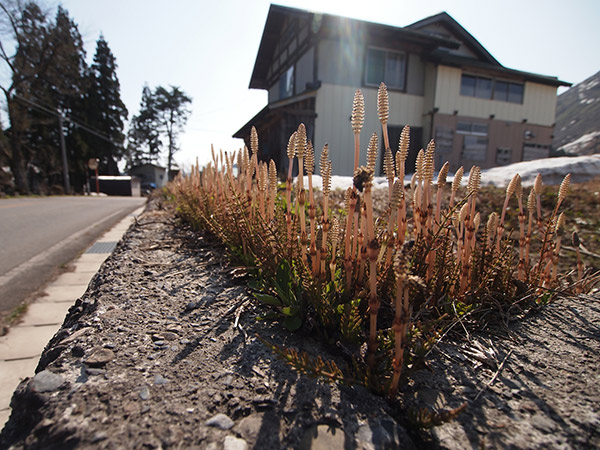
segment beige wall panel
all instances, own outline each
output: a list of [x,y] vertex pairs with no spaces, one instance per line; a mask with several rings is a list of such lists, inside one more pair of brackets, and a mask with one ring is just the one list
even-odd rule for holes
[[497,120],[507,120],[516,122],[527,118],[527,123],[546,126],[550,126],[555,122],[556,99],[556,88],[526,81],[523,104],[519,104],[475,98],[460,95],[461,69],[444,66],[438,66],[435,99],[435,106],[439,108],[439,112],[445,114],[452,114],[456,110],[459,115],[487,119],[493,114]]
[[525,82],[524,112],[524,118],[527,118],[529,123],[544,125],[551,125],[555,123],[557,95],[557,91],[556,87],[543,85],[535,83]]
[[[315,157],[317,161],[324,143],[329,144],[334,175],[351,175],[354,169],[353,165],[354,139],[350,120],[354,95],[356,88],[329,84],[323,84],[318,92],[316,101],[315,142]],[[423,97],[394,92],[389,92],[390,104],[389,125],[401,125],[422,126],[423,116]],[[377,89],[371,88],[360,88],[364,95],[366,104],[365,122],[361,135],[361,153],[360,164],[366,164],[366,150],[371,134],[376,131],[381,139],[381,128],[377,114]],[[391,147],[398,143],[390,143]]]

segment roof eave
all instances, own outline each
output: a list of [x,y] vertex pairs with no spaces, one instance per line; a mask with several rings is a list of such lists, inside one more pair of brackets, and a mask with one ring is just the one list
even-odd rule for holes
[[435,53],[428,56],[428,59],[436,63],[464,69],[474,68],[479,69],[487,69],[492,71],[499,72],[522,77],[524,80],[558,87],[562,86],[569,87],[573,84],[553,77],[532,73],[495,65],[464,57],[446,54]]

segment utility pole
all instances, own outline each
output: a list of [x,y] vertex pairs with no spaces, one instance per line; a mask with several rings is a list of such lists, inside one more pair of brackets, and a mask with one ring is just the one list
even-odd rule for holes
[[62,157],[63,167],[63,173],[65,194],[70,194],[70,184],[68,168],[67,159],[66,148],[64,136],[63,121],[63,116],[61,110],[57,109],[59,128],[60,141]]

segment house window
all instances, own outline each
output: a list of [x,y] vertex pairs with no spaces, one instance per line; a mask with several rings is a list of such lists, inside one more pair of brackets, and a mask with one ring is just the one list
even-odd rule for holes
[[461,78],[461,82],[460,95],[467,96],[516,103],[522,103],[524,94],[524,85],[520,83],[515,83],[501,80],[497,80],[485,77],[463,74]]
[[550,151],[550,146],[548,145],[529,143],[524,143],[523,150],[522,161],[528,161],[537,159],[548,158]]
[[494,87],[494,92],[493,99],[495,100],[504,101],[508,101],[508,92],[509,84],[508,82],[500,81],[496,81]]
[[496,151],[496,161],[497,165],[501,166],[503,165],[507,165],[511,163],[512,153],[512,152],[511,148],[505,147],[498,147]]
[[461,84],[461,92],[460,90],[461,95],[468,96],[475,96],[475,91],[476,77],[468,75],[462,75]]
[[488,141],[488,137],[483,137],[471,135],[466,135],[464,138],[462,158],[471,161],[485,161],[486,157]]
[[468,75],[463,74],[461,80],[461,95],[489,99],[491,98],[492,86],[492,79],[483,77],[479,77]]
[[492,80],[488,78],[477,77],[476,83],[475,96],[479,98],[486,99],[491,99],[492,87]]
[[457,124],[456,131],[459,134],[467,134],[479,136],[488,136],[488,125],[484,123],[459,122],[458,122]]
[[294,86],[294,66],[289,67],[281,76],[279,83],[279,88],[280,100],[285,98],[290,97],[294,94],[293,90]]
[[523,103],[524,91],[524,86],[521,84],[514,83],[510,83],[509,85],[508,96],[508,102],[519,103]]
[[391,51],[375,48],[368,48],[365,74],[365,84],[376,86],[383,82],[390,88],[403,90],[405,88],[406,54],[399,52]]
[[487,152],[488,140],[488,125],[484,123],[457,122],[456,133],[464,135],[462,157],[467,160],[472,161],[485,161]]

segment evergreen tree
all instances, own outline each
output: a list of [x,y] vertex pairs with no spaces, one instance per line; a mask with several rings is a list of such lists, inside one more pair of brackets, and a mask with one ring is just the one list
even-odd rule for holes
[[125,136],[123,130],[128,113],[120,95],[120,85],[116,71],[117,66],[115,58],[103,36],[97,40],[96,51],[90,73],[90,84],[86,99],[86,115],[87,123],[103,134],[107,138],[102,138],[89,132],[85,137],[85,141],[92,156],[100,159],[100,172],[112,175],[118,175],[117,161],[125,156],[123,146]]
[[160,131],[166,135],[168,141],[167,174],[170,181],[173,154],[178,150],[177,139],[180,132],[186,123],[190,112],[187,105],[191,103],[191,98],[187,96],[184,92],[177,87],[170,85],[170,91],[160,86],[154,91],[154,100],[158,126]]
[[[46,79],[33,92],[39,102],[67,118],[80,118],[85,93],[88,89],[89,77],[89,69],[85,60],[85,52],[81,35],[76,24],[64,8],[59,7],[51,31],[54,57],[48,69]],[[40,122],[38,129],[39,135],[44,136],[44,140],[38,144],[35,161],[37,166],[41,169],[45,183],[51,185],[63,185],[63,171],[60,138],[61,131],[65,135],[68,166],[72,185],[78,187],[83,185],[87,155],[79,137],[79,130],[68,120],[63,120],[63,130],[59,129],[58,117],[54,116]]]
[[162,148],[161,136],[165,137],[167,142],[167,173],[170,178],[173,155],[178,149],[177,138],[184,126],[190,113],[189,106],[191,99],[179,87],[171,86],[169,90],[159,85],[153,92],[145,85],[143,92],[140,113],[133,118],[129,136],[130,157],[132,162],[147,160],[151,160],[158,156]]
[[139,113],[132,117],[130,128],[128,134],[128,143],[127,147],[128,163],[129,168],[148,163],[156,163],[160,155],[162,144],[157,124],[156,110],[154,104],[154,97],[149,87],[146,84],[143,89]]

